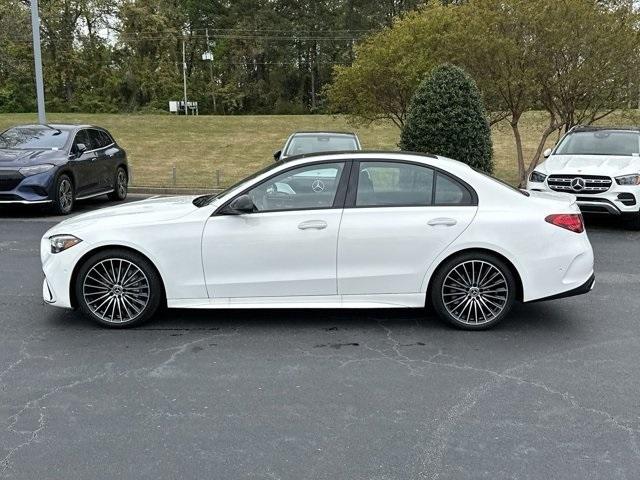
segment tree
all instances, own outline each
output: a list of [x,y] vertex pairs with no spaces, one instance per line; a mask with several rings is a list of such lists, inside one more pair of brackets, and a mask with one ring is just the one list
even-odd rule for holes
[[[402,129],[406,116],[406,101],[417,87],[417,80],[435,63],[451,62],[467,69],[475,79],[492,114],[491,123],[507,118],[513,131],[520,182],[524,183],[528,174],[537,164],[550,135],[562,129],[566,130],[579,123],[589,124],[628,104],[631,98],[637,98],[636,79],[640,49],[638,15],[631,2],[624,0],[597,1],[593,0],[471,0],[453,5],[433,5],[403,17],[390,27],[370,37],[356,49],[356,59],[351,67],[340,67],[335,70],[334,82],[328,89],[328,95],[334,110],[350,113],[365,122],[388,117]],[[519,124],[522,113],[532,109],[545,109],[548,119],[547,126],[538,139],[534,154],[526,160]]]
[[420,84],[411,101],[405,123],[401,133],[400,148],[406,150],[437,154],[458,160],[491,174],[493,170],[491,135],[488,119],[477,86],[471,77],[461,68],[447,64],[434,68],[428,77]]

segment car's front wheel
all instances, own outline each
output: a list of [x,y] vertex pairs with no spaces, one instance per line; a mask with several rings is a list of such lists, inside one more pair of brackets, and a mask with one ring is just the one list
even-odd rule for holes
[[75,290],[76,299],[82,311],[94,320],[107,327],[121,328],[139,325],[153,316],[160,306],[163,296],[162,282],[153,265],[144,257],[131,251],[117,249],[100,251],[89,258],[80,268],[76,277]]
[[52,209],[54,214],[61,215],[67,215],[72,211],[75,200],[75,192],[73,183],[70,177],[66,174],[62,174],[57,178],[55,182],[52,203]]
[[479,330],[492,327],[504,318],[512,308],[516,295],[516,282],[510,268],[498,257],[481,252],[469,252],[450,259],[438,269],[434,276],[431,288],[431,298],[433,306],[440,317],[459,328],[471,330]]
[[118,167],[115,175],[114,184],[114,191],[107,195],[109,199],[115,201],[122,201],[126,199],[128,191],[128,176],[126,170],[122,167]]

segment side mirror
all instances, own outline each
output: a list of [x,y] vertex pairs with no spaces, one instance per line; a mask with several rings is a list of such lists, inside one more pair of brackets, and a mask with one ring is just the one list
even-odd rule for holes
[[548,158],[551,154],[553,149],[547,148],[543,153],[544,158]]
[[280,160],[280,159],[282,155],[282,151],[281,150],[277,150],[273,155],[274,160],[276,161]]
[[249,195],[244,194],[238,197],[231,202],[226,209],[226,213],[238,215],[248,213],[252,213],[256,211],[256,207]]
[[83,154],[87,149],[87,146],[83,143],[80,143],[76,144],[76,155],[79,156]]

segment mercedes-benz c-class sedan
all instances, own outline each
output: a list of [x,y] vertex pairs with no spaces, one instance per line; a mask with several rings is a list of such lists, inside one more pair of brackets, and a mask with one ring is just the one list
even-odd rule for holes
[[10,128],[0,134],[0,204],[49,204],[53,212],[60,215],[65,215],[71,212],[76,201],[107,194],[111,200],[120,201],[126,199],[128,186],[128,165],[125,151],[118,145],[109,132],[102,128],[89,125],[26,125]]
[[154,198],[76,216],[53,227],[42,238],[41,255],[45,277],[43,288],[44,301],[56,306],[79,309],[99,323],[113,327],[133,326],[151,318],[159,307],[209,309],[248,308],[431,308],[453,325],[468,329],[483,329],[496,324],[507,315],[515,301],[528,302],[586,293],[594,284],[593,254],[574,195],[551,192],[522,192],[453,160],[435,156],[384,152],[347,152],[304,156],[273,164],[216,196]]

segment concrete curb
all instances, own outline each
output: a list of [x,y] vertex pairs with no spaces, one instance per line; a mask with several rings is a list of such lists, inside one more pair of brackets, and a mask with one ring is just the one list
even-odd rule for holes
[[130,194],[159,195],[194,195],[215,194],[224,190],[221,188],[188,188],[166,187],[154,187],[130,186],[128,190]]

